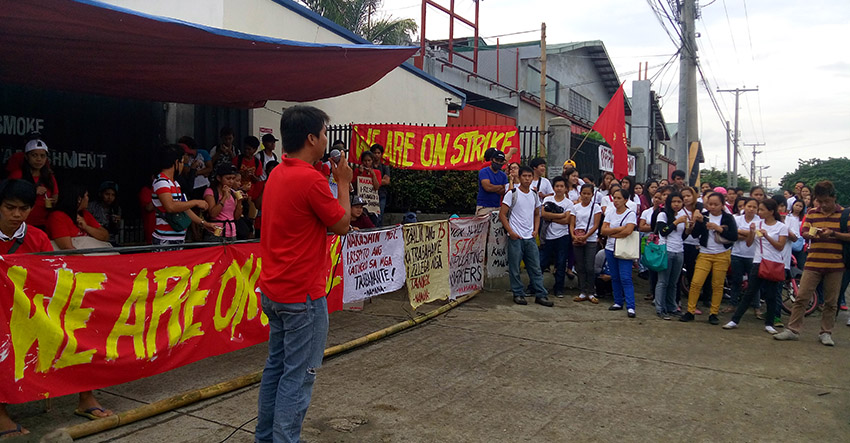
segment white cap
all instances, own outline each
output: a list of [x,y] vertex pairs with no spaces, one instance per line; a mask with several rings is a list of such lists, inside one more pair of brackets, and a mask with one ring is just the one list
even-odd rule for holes
[[47,145],[41,139],[35,139],[28,142],[25,147],[25,153],[28,153],[34,150],[42,149],[43,150],[48,151]]

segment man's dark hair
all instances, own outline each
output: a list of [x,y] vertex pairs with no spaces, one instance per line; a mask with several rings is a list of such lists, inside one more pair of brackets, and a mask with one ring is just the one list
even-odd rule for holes
[[518,174],[521,176],[524,173],[531,173],[533,176],[534,172],[533,169],[529,166],[520,166]]
[[253,136],[248,136],[243,139],[243,144],[247,146],[254,147],[252,148],[258,149],[260,145],[260,141],[257,137]]
[[567,180],[562,176],[557,176],[553,178],[551,182],[551,183],[554,188],[554,185],[560,182],[564,183],[565,186],[567,186]]
[[158,173],[173,166],[176,161],[182,159],[184,152],[183,148],[179,145],[175,144],[168,144],[159,147],[155,153],[155,173]]
[[32,207],[35,205],[36,197],[36,188],[34,184],[25,180],[19,180],[11,179],[0,182],[0,203],[5,201],[18,200],[26,205]]
[[176,142],[179,144],[184,144],[191,149],[197,149],[197,143],[192,137],[188,136],[183,136]]
[[317,108],[310,106],[297,105],[285,109],[282,113],[280,127],[283,150],[288,154],[292,154],[301,150],[307,140],[308,135],[312,134],[317,137],[329,121],[329,116],[323,111]]
[[343,149],[344,149],[346,145],[344,141],[338,139],[334,141],[331,146],[333,147],[338,145],[342,145]]
[[234,130],[230,127],[222,127],[219,132],[219,136],[222,137],[233,135],[234,135]]
[[530,161],[529,165],[532,169],[536,169],[539,165],[546,164],[546,160],[540,157],[536,157]]
[[675,180],[676,179],[680,177],[684,179],[686,177],[686,173],[682,170],[677,170],[674,170],[671,175],[671,179]]
[[382,145],[378,144],[373,144],[370,148],[370,152],[375,153],[378,149],[383,154],[385,151],[384,147]]
[[266,175],[269,175],[274,168],[279,165],[279,162],[273,160],[266,163],[265,168]]
[[815,185],[813,193],[815,198],[820,197],[836,197],[836,191],[834,186],[832,182],[828,180],[824,180],[819,182]]

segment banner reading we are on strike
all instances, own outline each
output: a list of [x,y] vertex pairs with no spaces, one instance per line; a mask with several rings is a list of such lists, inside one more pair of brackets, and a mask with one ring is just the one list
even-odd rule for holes
[[404,169],[427,170],[479,170],[485,166],[483,158],[485,150],[495,148],[507,153],[512,148],[517,148],[517,152],[509,161],[520,162],[518,130],[515,126],[436,127],[406,125],[370,124],[353,124],[349,155],[349,162],[359,163],[360,155],[374,144],[380,144],[385,148],[384,157],[391,166]]

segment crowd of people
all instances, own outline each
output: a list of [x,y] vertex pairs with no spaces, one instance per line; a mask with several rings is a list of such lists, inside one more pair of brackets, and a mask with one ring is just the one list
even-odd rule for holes
[[[561,175],[547,180],[545,159],[533,158],[526,167],[515,162],[506,166],[506,155],[494,150],[484,155],[490,164],[479,172],[477,215],[499,210],[500,220],[508,235],[508,258],[511,290],[515,304],[527,305],[526,296],[534,296],[535,303],[549,307],[555,304],[548,296],[565,297],[565,280],[577,278],[578,294],[572,300],[597,304],[601,296],[611,294],[614,299],[608,310],[625,310],[629,318],[637,317],[633,271],[649,280],[650,291],[644,299],[653,303],[658,318],[691,322],[706,308],[710,325],[720,325],[720,314],[733,314],[723,328],[735,330],[750,307],[756,318],[764,321],[764,330],[778,340],[798,340],[805,310],[812,297],[817,297],[823,313],[818,341],[833,347],[832,332],[838,310],[847,310],[844,293],[850,280],[850,272],[845,272],[843,244],[850,241],[846,220],[850,212],[837,205],[835,187],[827,180],[810,187],[799,181],[792,190],[768,198],[763,187],[755,186],[748,190],[702,183],[699,190],[686,184],[684,171],[674,171],[669,179],[638,183],[628,176],[618,181],[611,172],[603,172],[597,185],[593,176],[581,175],[572,161],[565,162]],[[798,291],[786,327],[781,317],[782,293],[790,279],[800,276]],[[652,251],[664,250],[659,262],[647,267],[647,253],[635,258],[627,252],[639,244],[653,244]],[[542,274],[553,268],[554,284],[550,291],[544,288]],[[530,283],[526,287],[521,279],[521,262],[525,265]],[[724,308],[724,285],[730,288]],[[846,224],[839,224],[843,212]]]

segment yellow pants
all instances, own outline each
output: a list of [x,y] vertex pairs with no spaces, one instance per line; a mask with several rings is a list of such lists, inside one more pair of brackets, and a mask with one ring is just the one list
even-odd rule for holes
[[700,253],[697,258],[694,273],[690,285],[687,311],[692,314],[695,312],[697,304],[702,288],[709,273],[712,273],[712,293],[710,314],[718,315],[720,304],[722,300],[725,277],[731,262],[731,248],[722,253],[718,254],[712,254]]

